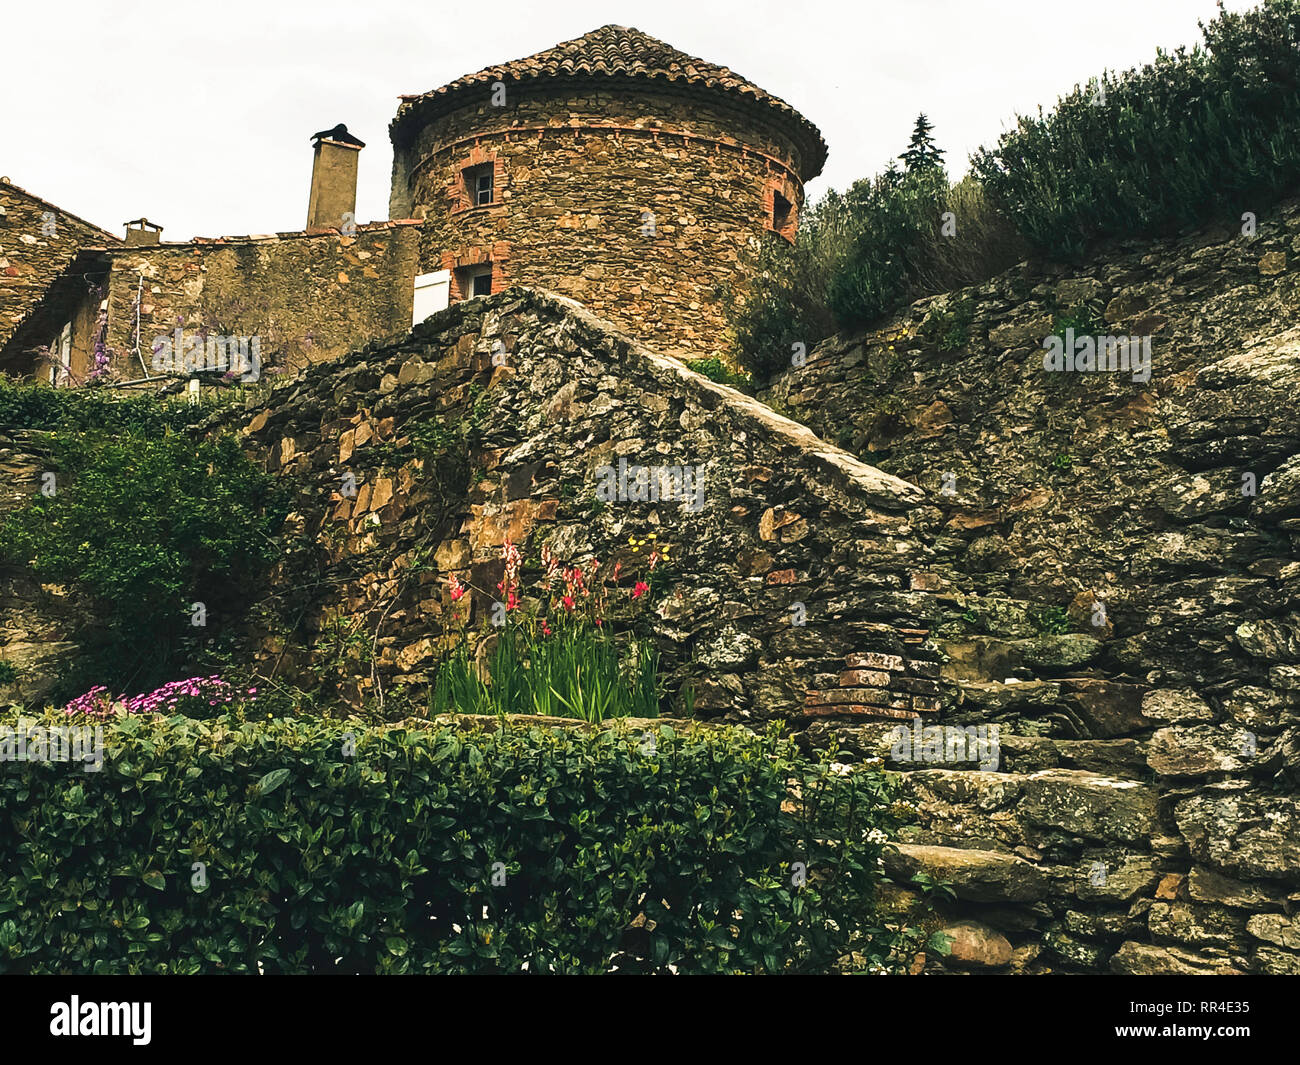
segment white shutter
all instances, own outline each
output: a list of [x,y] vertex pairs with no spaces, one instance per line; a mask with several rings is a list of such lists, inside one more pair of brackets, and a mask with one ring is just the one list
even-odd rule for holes
[[451,275],[449,269],[420,275],[415,278],[414,287],[413,316],[412,326],[423,321],[429,316],[448,307],[449,303]]

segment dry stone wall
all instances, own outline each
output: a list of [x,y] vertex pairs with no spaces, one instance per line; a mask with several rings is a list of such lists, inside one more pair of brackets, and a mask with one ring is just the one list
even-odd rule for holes
[[[941,575],[955,608],[931,634],[958,697],[943,713],[944,726],[1000,727],[1001,771],[992,774],[902,745],[904,780],[919,813],[899,868],[924,868],[956,882],[961,915],[981,928],[961,928],[950,967],[1135,972],[1298,972],[1292,911],[1300,900],[1300,610],[1300,478],[1300,422],[1294,401],[1300,382],[1300,338],[1293,325],[1300,292],[1292,267],[1300,250],[1300,209],[1287,203],[1247,237],[1234,230],[1208,230],[1181,240],[1118,246],[1075,268],[1026,264],[982,286],[925,300],[867,333],[826,341],[763,395],[770,403],[878,466],[924,488],[943,514],[937,535],[949,544],[954,565]],[[1044,341],[1069,327],[1081,335],[1150,337],[1150,380],[1119,372],[1044,372]],[[809,742],[851,742],[864,757],[892,755],[888,727],[818,722]]]
[[[459,304],[422,324],[402,343],[376,347],[306,374],[254,415],[242,414],[249,451],[297,486],[299,503],[293,521],[307,546],[282,578],[322,589],[314,602],[293,607],[305,619],[289,639],[269,638],[261,653],[289,667],[316,668],[320,659],[302,651],[338,623],[368,635],[374,662],[353,661],[347,672],[361,678],[358,696],[398,682],[415,689],[428,682],[450,610],[448,575],[468,576],[476,591],[471,625],[482,625],[500,579],[500,550],[506,536],[535,554],[545,542],[560,559],[644,569],[645,550],[631,539],[669,546],[668,589],[652,620],[672,692],[692,685],[700,716],[742,722],[800,718],[821,712],[807,692],[838,686],[850,654],[889,665],[858,677],[863,705],[843,707],[852,716],[887,698],[902,706],[935,701],[937,662],[921,635],[942,611],[941,601],[923,588],[933,555],[924,531],[936,514],[913,485],[881,474],[746,396],[711,382],[622,336],[563,298],[521,290]],[[700,495],[672,501],[596,500],[603,466],[617,471],[621,464],[674,470],[695,482]],[[427,463],[407,450],[424,427],[437,423],[450,432],[469,418],[477,424],[464,452]],[[340,490],[350,475],[358,486],[355,500]]]

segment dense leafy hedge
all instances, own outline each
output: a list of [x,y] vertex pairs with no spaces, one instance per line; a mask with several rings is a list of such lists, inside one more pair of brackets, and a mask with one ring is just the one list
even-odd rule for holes
[[1153,63],[1117,76],[1108,75],[1062,99],[1051,113],[1022,118],[991,150],[981,150],[974,159],[974,173],[1027,239],[1049,253],[1077,253],[1096,238],[1136,236],[1200,222],[1219,212],[1259,214],[1300,180],[1300,1],[1268,0],[1245,14],[1224,12],[1203,27],[1204,48],[1159,54]]
[[[885,779],[874,771],[841,775],[804,759],[786,740],[727,728],[676,733],[660,722],[653,736],[618,726],[596,729],[446,722],[419,728],[355,729],[355,753],[346,724],[280,720],[256,723],[131,716],[105,725],[106,758],[99,773],[67,763],[4,762],[0,786],[0,972],[566,972],[774,972],[826,970],[852,950],[861,966],[890,962],[917,933],[887,928],[875,909],[888,796]],[[804,801],[790,802],[792,784]]]

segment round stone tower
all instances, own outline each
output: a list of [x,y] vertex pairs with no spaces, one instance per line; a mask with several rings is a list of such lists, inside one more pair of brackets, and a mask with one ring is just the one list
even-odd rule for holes
[[446,273],[452,301],[523,284],[560,291],[661,350],[697,357],[715,354],[723,347],[725,291],[744,291],[748,261],[761,239],[793,239],[804,198],[803,185],[822,170],[827,146],[816,127],[788,105],[727,69],[693,58],[636,29],[609,25],[527,58],[484,69],[425,94],[404,97],[390,129],[395,154],[389,217],[423,217],[421,270]]

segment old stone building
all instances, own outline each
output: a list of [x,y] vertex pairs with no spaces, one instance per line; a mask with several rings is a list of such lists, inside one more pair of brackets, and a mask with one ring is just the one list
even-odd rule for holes
[[[687,55],[638,30],[609,25],[524,59],[482,69],[431,92],[404,97],[390,129],[394,155],[389,221],[358,226],[355,215],[358,156],[365,144],[340,125],[316,134],[307,223],[301,231],[163,243],[157,225],[129,223],[125,242],[4,183],[0,193],[0,371],[73,385],[91,379],[147,386],[213,367],[211,359],[197,360],[198,347],[256,340],[263,365],[293,371],[404,331],[452,302],[521,285],[557,290],[662,351],[702,357],[723,352],[728,296],[744,297],[750,257],[763,239],[794,239],[806,181],[820,173],[827,149],[817,129],[793,108],[727,69]],[[178,340],[196,359],[155,365],[159,339],[176,336]]]
[[90,336],[94,315],[86,322],[84,309],[74,315],[49,314],[51,289],[60,288],[64,297],[55,302],[80,308],[88,286],[83,269],[75,266],[87,246],[110,247],[121,243],[118,237],[0,177],[0,372],[30,374],[35,368],[31,350],[41,344],[50,350],[55,360],[69,366],[74,360],[83,363],[89,356]]
[[430,281],[443,280],[452,300],[518,285],[544,287],[575,298],[599,315],[665,351],[705,355],[719,352],[725,326],[722,293],[727,286],[744,289],[746,256],[765,232],[793,238],[806,182],[821,172],[827,149],[817,129],[794,109],[726,68],[691,57],[636,29],[608,25],[527,58],[483,69],[430,92],[404,98],[390,129],[394,152],[390,217],[423,217],[421,264]]
[[5,317],[15,319],[7,334],[0,334],[0,370],[23,376],[36,376],[59,385],[82,384],[93,377],[120,385],[151,386],[197,376],[219,377],[232,367],[228,349],[233,343],[259,366],[243,380],[260,379],[261,371],[293,372],[309,364],[336,358],[373,340],[406,332],[412,324],[419,220],[355,223],[357,154],[364,145],[341,126],[316,135],[306,228],[296,231],[163,242],[160,227],[140,218],[128,224],[124,241],[66,215],[59,218],[63,242],[35,237],[46,214],[35,197],[27,210],[8,208],[6,222],[25,261],[6,267],[21,299],[3,301]]

